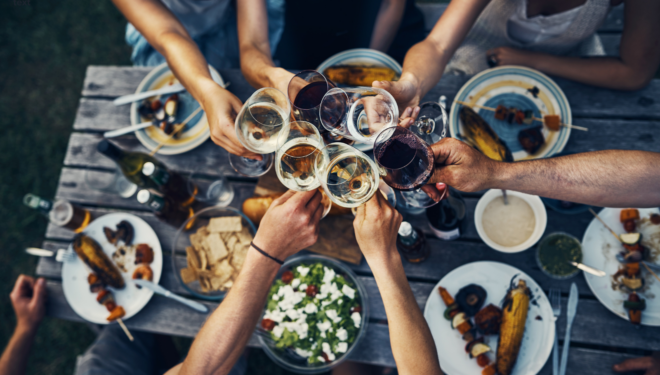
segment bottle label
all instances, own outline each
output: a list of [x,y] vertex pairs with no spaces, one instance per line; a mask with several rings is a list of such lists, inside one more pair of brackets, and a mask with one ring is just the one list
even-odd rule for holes
[[160,186],[166,185],[170,179],[170,175],[168,171],[164,169],[156,167],[156,168],[152,176],[152,179]]
[[159,212],[163,209],[164,205],[165,202],[163,198],[158,196],[154,194],[153,193],[151,199],[148,203],[148,206],[154,211]]
[[429,226],[432,232],[436,236],[441,239],[446,240],[454,240],[460,237],[460,229],[456,228],[450,231],[442,231],[437,229],[432,226]]

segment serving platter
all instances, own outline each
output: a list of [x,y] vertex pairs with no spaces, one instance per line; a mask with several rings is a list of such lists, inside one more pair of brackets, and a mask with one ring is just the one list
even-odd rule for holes
[[[167,155],[180,154],[192,150],[207,140],[211,136],[206,116],[202,110],[190,120],[177,138],[170,139],[157,153]],[[159,89],[179,82],[166,63],[157,66],[145,77],[137,88],[135,93]],[[156,127],[151,126],[147,128],[136,131],[135,135],[145,148],[152,150],[169,137]],[[186,91],[178,92],[179,100],[179,107],[176,114],[176,123],[182,122],[201,105]],[[146,118],[141,117],[138,111],[141,101],[132,102],[130,110],[131,125],[136,125],[148,121]],[[221,86],[225,86],[224,80],[216,70],[209,65],[209,69],[212,79]],[[163,103],[169,95],[164,95],[161,99]]]
[[[451,328],[451,323],[442,316],[446,308],[438,292],[438,287],[443,286],[453,297],[463,287],[470,284],[478,284],[486,290],[487,296],[484,306],[491,304],[501,307],[503,300],[512,281],[525,280],[532,295],[530,302],[522,345],[512,375],[536,374],[541,370],[549,357],[554,343],[555,325],[551,306],[545,294],[538,284],[528,275],[519,269],[499,262],[483,261],[466,264],[455,269],[443,277],[433,289],[427,301],[424,311],[424,315],[434,339],[441,367],[444,373],[450,375],[481,375],[482,368],[478,366],[476,360],[470,358],[464,349],[467,344],[457,330]],[[485,342],[494,351],[488,355],[494,362],[497,349],[498,335],[485,336]]]
[[[629,320],[628,313],[623,307],[623,303],[628,297],[628,293],[614,288],[612,276],[622,266],[614,257],[624,249],[620,243],[595,217],[587,228],[582,239],[583,259],[584,263],[606,272],[608,276],[598,277],[585,272],[584,276],[590,288],[599,301],[607,308],[621,318]],[[641,325],[660,326],[660,299],[655,297],[660,295],[660,284],[645,268],[641,266],[641,274],[645,281],[645,285],[639,293],[646,301],[646,308],[642,313]],[[652,213],[660,213],[658,208],[639,209],[641,221],[637,226],[637,230],[642,234],[642,245],[647,248],[650,254],[648,261],[657,264],[660,259],[660,225],[651,224],[648,218]],[[614,231],[619,234],[626,233],[619,218],[621,208],[604,208],[597,215]]]
[[[64,261],[62,267],[62,285],[65,298],[74,311],[85,320],[98,324],[109,324],[106,319],[109,314],[105,307],[96,301],[97,293],[91,293],[87,279],[90,271],[78,256],[74,256]],[[163,261],[162,249],[156,233],[145,221],[135,215],[124,213],[111,213],[96,219],[82,232],[97,242],[108,256],[112,259],[112,253],[116,250],[115,246],[108,242],[103,231],[104,226],[114,230],[119,222],[123,220],[127,221],[134,227],[134,237],[133,244],[147,243],[153,249],[154,259],[150,266],[153,272],[153,283],[158,284],[162,273]],[[154,292],[145,288],[138,289],[131,281],[134,265],[126,266],[126,272],[121,272],[126,285],[122,290],[107,288],[113,292],[117,304],[124,307],[126,314],[122,319],[127,320],[139,312],[149,301]],[[72,244],[67,251],[73,252]]]
[[[499,105],[517,108],[521,110],[533,110],[534,117],[541,118],[545,115],[558,114],[562,123],[571,124],[572,118],[571,109],[564,93],[554,81],[544,74],[535,70],[523,67],[513,66],[505,66],[486,70],[474,76],[460,89],[454,100],[469,103],[473,110],[481,116],[512,152],[514,160],[529,160],[549,157],[561,152],[569,139],[571,128],[562,126],[558,132],[549,131],[547,127],[542,126],[542,132],[546,142],[535,154],[531,155],[524,150],[518,140],[518,133],[522,130],[543,125],[537,121],[529,125],[510,124],[506,121],[494,119],[495,112],[474,107],[476,105],[495,108]],[[458,115],[463,104],[453,102],[449,118],[449,125],[451,136],[458,139],[464,140],[465,129]],[[538,93],[533,92],[534,88],[538,88]]]

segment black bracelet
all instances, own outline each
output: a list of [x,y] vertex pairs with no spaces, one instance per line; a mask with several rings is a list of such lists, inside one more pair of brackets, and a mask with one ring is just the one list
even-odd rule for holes
[[258,247],[252,242],[251,241],[251,246],[254,248],[263,255],[268,258],[271,259],[276,262],[280,265],[283,265],[284,262],[270,255],[263,250]]

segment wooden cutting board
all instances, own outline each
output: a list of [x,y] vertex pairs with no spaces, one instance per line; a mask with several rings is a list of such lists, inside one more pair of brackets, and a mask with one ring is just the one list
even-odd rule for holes
[[[321,220],[320,225],[319,237],[317,243],[307,249],[321,255],[339,259],[354,264],[360,264],[362,258],[362,254],[357,243],[353,226],[353,217],[350,210],[333,204],[330,214]],[[280,182],[273,168],[264,175],[260,177],[255,190],[255,196],[262,196],[286,192],[287,188]]]

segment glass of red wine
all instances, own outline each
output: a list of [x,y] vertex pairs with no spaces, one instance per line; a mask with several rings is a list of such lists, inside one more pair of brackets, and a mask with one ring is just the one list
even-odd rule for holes
[[[432,177],[434,168],[434,155],[430,145],[437,142],[446,136],[446,125],[447,115],[443,107],[437,103],[429,102],[420,105],[420,112],[415,122],[407,129],[399,126],[387,128],[379,134],[374,145],[374,157],[386,174],[382,179],[393,188],[401,191],[401,195],[408,205],[415,207],[424,208],[432,206],[438,203],[432,199],[421,189]],[[442,199],[446,193],[446,188],[443,192]]]

